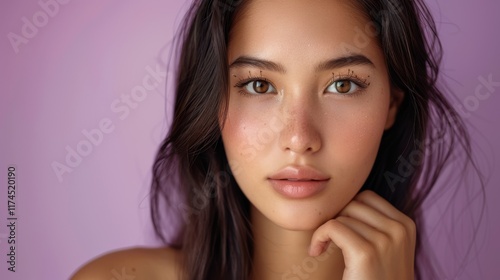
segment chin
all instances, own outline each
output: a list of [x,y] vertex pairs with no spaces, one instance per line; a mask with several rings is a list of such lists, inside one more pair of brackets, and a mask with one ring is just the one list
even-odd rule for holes
[[317,217],[315,218],[304,218],[306,219],[298,218],[284,219],[280,219],[276,221],[275,222],[276,225],[284,229],[292,231],[314,231],[320,226],[332,218],[321,218]]
[[313,231],[329,220],[334,218],[340,211],[340,209],[332,209],[331,204],[330,207],[320,207],[316,205],[310,206],[300,205],[296,205],[292,204],[281,208],[277,207],[268,215],[268,219],[281,228],[294,231]]

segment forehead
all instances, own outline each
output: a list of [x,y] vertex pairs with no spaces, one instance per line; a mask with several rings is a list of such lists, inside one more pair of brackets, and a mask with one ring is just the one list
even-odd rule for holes
[[229,50],[228,57],[229,61],[243,54],[259,54],[259,56],[278,58],[295,57],[310,61],[318,56],[345,55],[347,51],[362,52],[370,55],[380,55],[373,52],[379,52],[376,35],[373,26],[362,10],[356,5],[356,1],[342,0],[248,0],[245,5],[236,15],[229,37]]

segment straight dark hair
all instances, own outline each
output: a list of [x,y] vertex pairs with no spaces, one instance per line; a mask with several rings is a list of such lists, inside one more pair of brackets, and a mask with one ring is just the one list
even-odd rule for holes
[[[156,234],[166,245],[183,250],[183,277],[190,280],[219,279],[249,279],[252,268],[253,244],[249,213],[250,203],[241,191],[231,173],[222,144],[220,121],[226,117],[228,94],[227,44],[234,19],[248,1],[238,0],[194,0],[185,17],[176,41],[178,57],[176,68],[174,113],[169,132],[160,147],[154,163],[151,193],[151,215]],[[369,176],[361,190],[373,190],[415,221],[418,231],[422,232],[422,204],[429,195],[445,166],[451,161],[453,153],[460,151],[463,155],[463,168],[470,166],[479,174],[471,154],[470,140],[463,122],[437,85],[442,49],[433,19],[423,0],[356,0],[352,2],[366,15],[373,27],[385,57],[392,85],[406,93],[393,127],[384,133],[376,160]],[[431,258],[431,254],[423,252],[421,234],[417,234],[416,259],[416,279],[436,279],[438,270]],[[166,233],[173,227],[179,227],[176,235],[168,237]]]

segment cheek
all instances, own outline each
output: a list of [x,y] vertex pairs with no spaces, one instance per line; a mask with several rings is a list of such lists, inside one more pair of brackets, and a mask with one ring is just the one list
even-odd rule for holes
[[336,166],[332,169],[345,184],[354,185],[361,187],[371,170],[377,154],[386,121],[388,108],[388,100],[387,95],[381,95],[382,98],[378,100],[367,100],[357,103],[353,102],[336,106],[335,109],[330,111],[329,116],[332,124],[328,130],[323,134],[329,150],[330,158],[329,163]]
[[[308,121],[313,122],[307,127],[315,127],[315,131],[307,131],[321,136],[321,149],[317,154],[310,158],[311,163],[328,171],[332,176],[337,178],[336,184],[340,189],[351,188],[360,188],[368,176],[377,154],[386,121],[389,101],[388,94],[385,90],[371,91],[368,97],[355,97],[351,100],[324,100],[323,104],[314,109],[302,108],[308,111]],[[225,125],[221,133],[227,158],[237,182],[244,190],[248,182],[253,182],[264,175],[266,168],[276,168],[272,163],[284,164],[286,158],[278,143],[279,137],[286,137],[283,133],[284,122],[291,121],[296,123],[301,121],[298,116],[293,116],[289,119],[277,114],[278,110],[275,103],[268,100],[230,100]]]
[[[263,183],[259,179],[264,177],[263,165],[257,163],[265,163],[268,161],[266,157],[271,148],[269,137],[258,137],[268,133],[267,129],[268,125],[267,121],[270,110],[263,109],[262,103],[260,107],[250,102],[230,102],[228,109],[226,121],[221,133],[222,139],[228,162],[234,177],[241,190],[252,202],[264,200],[261,193],[255,191],[255,187]],[[270,136],[277,136],[275,133]]]
[[257,153],[263,149],[265,143],[262,143],[258,137],[260,132],[266,128],[266,117],[264,112],[268,110],[263,110],[257,106],[248,105],[242,106],[230,103],[227,114],[225,125],[221,133],[224,146],[229,163],[237,163],[240,165],[252,161],[257,157]]

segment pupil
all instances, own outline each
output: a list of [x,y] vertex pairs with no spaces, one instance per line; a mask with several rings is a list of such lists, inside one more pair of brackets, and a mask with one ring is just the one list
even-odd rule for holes
[[267,92],[267,91],[269,87],[268,83],[264,81],[256,81],[254,84],[254,90],[259,93],[263,93]]

